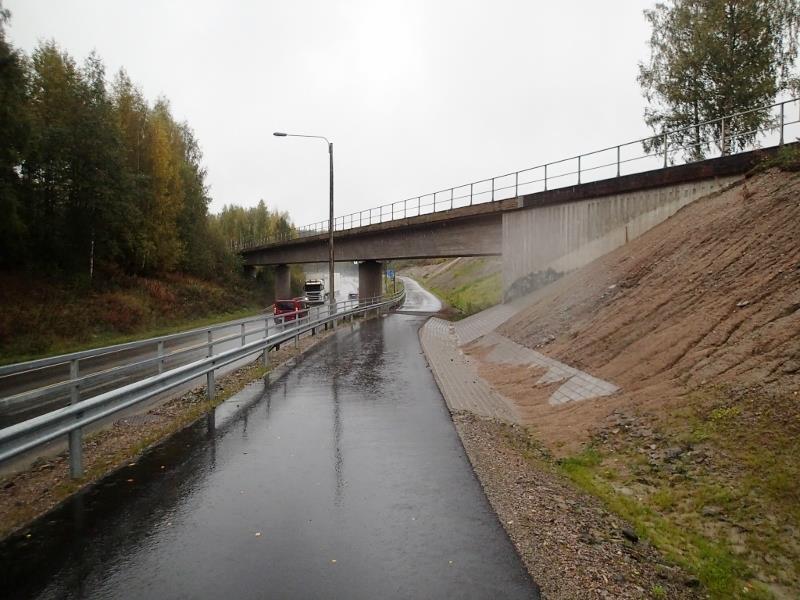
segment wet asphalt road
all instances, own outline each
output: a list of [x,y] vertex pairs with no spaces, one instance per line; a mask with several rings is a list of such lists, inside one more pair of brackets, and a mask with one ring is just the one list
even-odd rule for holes
[[263,384],[254,384],[218,408],[214,416],[189,428],[42,519],[20,535],[0,545],[0,591],[7,598],[536,598],[536,591],[475,478],[417,341],[417,331],[424,319],[411,315],[393,315],[342,329],[308,354],[296,368],[265,390]]
[[400,311],[407,314],[430,314],[435,313],[441,310],[442,306],[440,301],[437,297],[426,290],[416,281],[408,277],[399,276],[398,278],[402,280],[405,286],[406,294],[406,300]]

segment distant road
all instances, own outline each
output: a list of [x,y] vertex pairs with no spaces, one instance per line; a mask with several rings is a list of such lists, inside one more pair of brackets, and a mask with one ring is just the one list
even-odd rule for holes
[[399,276],[405,285],[406,295],[406,300],[399,312],[404,313],[409,313],[432,314],[440,311],[443,305],[438,298],[430,292],[426,290],[417,282],[413,279],[403,276]]
[[[67,363],[44,368],[31,372],[0,377],[0,399],[29,390],[69,380],[69,367]],[[139,348],[118,352],[80,361],[80,374],[85,375],[102,371],[140,359],[156,356],[155,343],[152,348]],[[0,413],[0,427],[5,427],[61,406],[68,404],[68,396],[66,392],[47,400],[44,404],[40,402],[25,409],[16,409],[12,412]],[[136,372],[121,376],[113,382],[82,390],[82,400],[104,391],[157,373],[156,366],[150,366]],[[165,370],[206,357],[206,349],[203,347],[176,357],[165,359]],[[199,333],[168,345],[165,349],[167,353],[207,343],[207,334]],[[218,338],[240,333],[240,325],[236,324],[217,331],[213,335]],[[215,346],[215,352],[240,346],[240,339],[234,339]],[[200,378],[183,386],[172,393],[177,394],[204,383],[204,379]],[[256,322],[246,325],[245,332],[255,332],[263,328],[263,322]],[[238,363],[221,368],[218,372],[224,374],[242,365]],[[262,313],[266,319],[271,319],[272,311]],[[257,339],[255,334],[247,338],[248,342]]]

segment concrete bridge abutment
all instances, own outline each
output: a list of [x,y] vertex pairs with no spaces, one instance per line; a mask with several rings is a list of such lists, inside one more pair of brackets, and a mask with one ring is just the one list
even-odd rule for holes
[[627,243],[667,219],[681,208],[697,199],[721,189],[740,179],[742,175],[730,175],[636,191],[599,195],[592,198],[535,206],[503,214],[503,288],[505,300],[510,300],[536,290]]

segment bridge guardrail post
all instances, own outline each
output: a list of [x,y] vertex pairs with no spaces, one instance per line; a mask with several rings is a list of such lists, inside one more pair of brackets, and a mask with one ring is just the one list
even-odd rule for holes
[[472,182],[470,185],[470,207],[473,203],[473,188],[474,184]]
[[515,198],[519,196],[519,189],[518,191],[519,185],[519,172],[515,172]]
[[581,158],[580,154],[577,158],[578,167],[577,168],[577,184],[580,185],[581,183]]
[[[207,398],[210,402],[214,399],[215,391],[215,377],[214,370],[212,367],[207,374]],[[209,328],[207,335],[208,342],[207,357],[211,357],[213,354],[213,332]]]
[[245,330],[245,323],[243,323],[242,322],[240,332],[241,330],[241,346],[244,346],[246,342],[245,341],[246,337]]
[[453,209],[454,195],[454,188],[451,188],[450,191],[451,192],[450,197],[450,207],[451,211]]
[[785,110],[785,102],[782,102],[780,106],[780,138],[779,145],[782,146],[784,145],[784,130],[785,114],[784,116]]
[[621,167],[621,163],[620,159],[621,153],[621,149],[619,145],[618,145],[616,149],[617,157],[617,177],[620,177]]
[[[69,433],[69,449],[70,475],[74,480],[83,477],[82,442],[82,428],[76,428]],[[80,403],[80,393],[78,380],[79,374],[79,359],[74,359],[70,361],[70,377],[72,384],[70,391],[70,404],[73,405]],[[82,412],[75,416],[77,420],[82,416]]]
[[725,121],[724,116],[721,120],[720,148],[721,152],[721,156],[726,156],[726,142]]
[[666,131],[663,135],[664,155],[664,168],[667,168],[668,164],[668,137]]
[[548,170],[548,166],[546,163],[544,166],[544,191],[547,191],[547,186]]
[[495,200],[495,178],[491,178],[491,201],[494,202]]

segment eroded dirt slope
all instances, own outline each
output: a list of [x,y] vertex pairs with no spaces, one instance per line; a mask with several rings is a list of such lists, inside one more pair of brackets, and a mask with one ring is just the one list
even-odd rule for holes
[[774,170],[758,174],[724,191],[696,201],[638,239],[537,292],[531,305],[498,329],[508,338],[620,386],[621,390],[612,396],[551,406],[547,400],[553,388],[537,383],[540,374],[530,367],[492,364],[484,359],[489,349],[474,344],[466,351],[479,361],[480,374],[518,405],[530,430],[576,481],[627,518],[673,560],[695,572],[710,598],[797,598],[800,591],[800,323],[800,173]]
[[541,299],[500,328],[511,339],[618,384],[628,393],[658,385],[659,397],[637,398],[642,402],[665,402],[672,396],[706,383],[760,384],[782,391],[797,391],[800,374],[800,174],[775,171],[760,174],[726,191],[698,200],[638,239],[555,283]]

